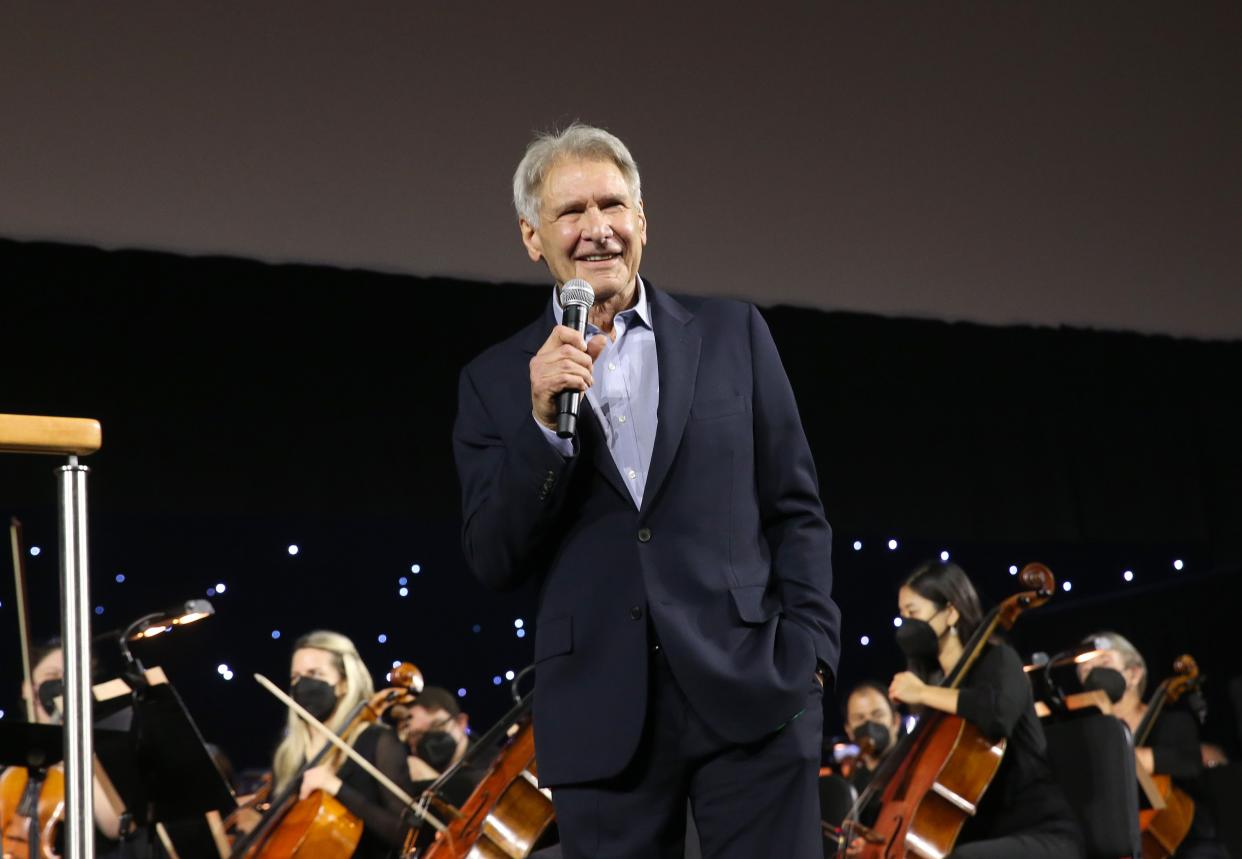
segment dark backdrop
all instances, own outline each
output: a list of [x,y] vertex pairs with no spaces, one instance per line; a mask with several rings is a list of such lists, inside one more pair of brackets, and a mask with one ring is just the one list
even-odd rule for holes
[[[0,331],[4,360],[0,411],[91,416],[104,423],[104,449],[91,458],[92,570],[97,632],[224,583],[214,620],[138,647],[149,663],[165,664],[205,732],[246,765],[263,762],[279,731],[280,710],[248,677],[255,670],[283,679],[292,637],[316,626],[338,628],[354,637],[378,676],[392,659],[412,659],[434,683],[466,690],[465,706],[483,723],[505,708],[502,675],[529,662],[532,595],[489,595],[466,572],[458,549],[459,499],[449,444],[457,370],[468,358],[541,312],[549,290],[324,268],[0,241],[0,272],[6,284]],[[765,311],[795,388],[819,469],[825,506],[837,533],[836,592],[846,614],[842,682],[892,674],[894,583],[919,560],[948,550],[995,601],[1013,589],[1008,566],[1039,558],[1073,584],[1014,633],[1023,651],[1059,649],[1095,627],[1116,626],[1140,642],[1161,677],[1176,653],[1191,650],[1213,678],[1211,736],[1227,745],[1237,742],[1223,682],[1238,671],[1235,643],[1226,639],[1240,600],[1242,450],[1237,443],[1242,344],[1068,329],[997,328],[775,307]],[[37,633],[56,630],[55,492],[50,458],[0,457],[0,510],[24,517],[30,543],[46,550],[30,560]],[[0,646],[5,653],[0,709],[17,710],[16,626],[8,580],[0,588]]]

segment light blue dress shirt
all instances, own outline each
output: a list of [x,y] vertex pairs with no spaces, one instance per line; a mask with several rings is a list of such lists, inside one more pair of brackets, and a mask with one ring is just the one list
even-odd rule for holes
[[[593,366],[594,386],[587,391],[587,400],[603,428],[606,443],[614,462],[636,505],[640,507],[650,464],[658,421],[659,379],[655,337],[644,283],[638,277],[638,299],[635,306],[618,314],[614,320],[615,340],[609,340]],[[553,430],[538,424],[551,445],[566,457],[573,456],[573,440],[559,438]],[[557,324],[563,324],[563,311],[555,286],[553,308]],[[586,339],[603,333],[598,327],[587,322]]]

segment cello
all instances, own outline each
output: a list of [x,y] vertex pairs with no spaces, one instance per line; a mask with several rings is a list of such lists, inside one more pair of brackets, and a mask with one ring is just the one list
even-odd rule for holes
[[[966,820],[974,815],[983,796],[999,768],[1006,746],[1006,740],[992,741],[963,717],[929,709],[920,719],[918,725],[885,760],[843,824],[843,836],[838,846],[838,856],[843,856],[853,836],[863,837],[861,855],[867,859],[904,859],[908,856],[936,859],[950,854]],[[959,687],[998,629],[1010,630],[1023,611],[1043,605],[1054,593],[1055,580],[1050,570],[1042,564],[1030,563],[1018,575],[1024,590],[1011,596],[989,612],[964,647],[962,656],[941,685],[952,690]],[[871,827],[863,826],[857,818],[876,796],[882,802],[877,819]]]
[[[554,819],[554,811],[549,791],[539,787],[536,764],[533,725],[530,714],[531,693],[527,695],[476,743],[475,749],[486,749],[505,737],[504,743],[483,778],[460,809],[449,809],[451,819],[447,828],[421,853],[416,852],[417,831],[409,834],[403,856],[407,859],[517,859],[529,857]],[[424,802],[434,801],[435,793],[469,758],[449,768],[425,793]]]
[[[1162,810],[1142,809],[1139,814],[1143,859],[1166,859],[1174,854],[1190,830],[1195,812],[1194,801],[1183,791],[1174,785],[1170,776],[1161,774],[1151,776],[1166,804]],[[1166,706],[1174,703],[1183,695],[1197,688],[1200,682],[1199,668],[1191,655],[1185,654],[1175,659],[1173,676],[1164,680],[1156,689],[1134,735],[1134,747],[1146,746],[1155,723]]]
[[[301,767],[272,801],[260,796],[258,801],[266,803],[267,809],[256,827],[234,844],[230,859],[347,859],[355,852],[362,835],[363,823],[336,798],[321,790],[314,791],[304,799],[297,798],[302,774],[332,756],[339,762],[341,753],[329,742]],[[370,700],[359,703],[336,738],[341,739],[354,737],[364,725],[378,722],[387,709],[395,705],[413,703],[424,684],[421,672],[410,663],[402,663],[389,674],[391,687],[377,692]]]

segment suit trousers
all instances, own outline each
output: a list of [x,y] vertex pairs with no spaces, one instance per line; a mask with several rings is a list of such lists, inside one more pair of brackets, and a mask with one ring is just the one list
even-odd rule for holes
[[823,688],[809,675],[805,709],[775,732],[753,743],[739,746],[720,737],[695,713],[677,683],[662,651],[658,647],[650,657],[648,706],[643,735],[634,758],[617,777],[552,789],[563,855],[568,859],[681,859],[685,854],[686,802],[689,798],[704,859],[754,859],[777,856],[787,859],[822,859],[823,853],[817,782],[823,731]]

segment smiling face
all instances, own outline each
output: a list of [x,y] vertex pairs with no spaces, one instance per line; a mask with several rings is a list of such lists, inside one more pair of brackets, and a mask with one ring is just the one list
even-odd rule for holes
[[634,200],[620,168],[610,161],[566,158],[556,162],[547,173],[541,188],[538,228],[523,219],[519,221],[524,244],[532,261],[545,261],[558,286],[574,278],[584,279],[593,287],[598,305],[616,296],[631,294],[634,289],[646,236],[646,220],[641,201]]

